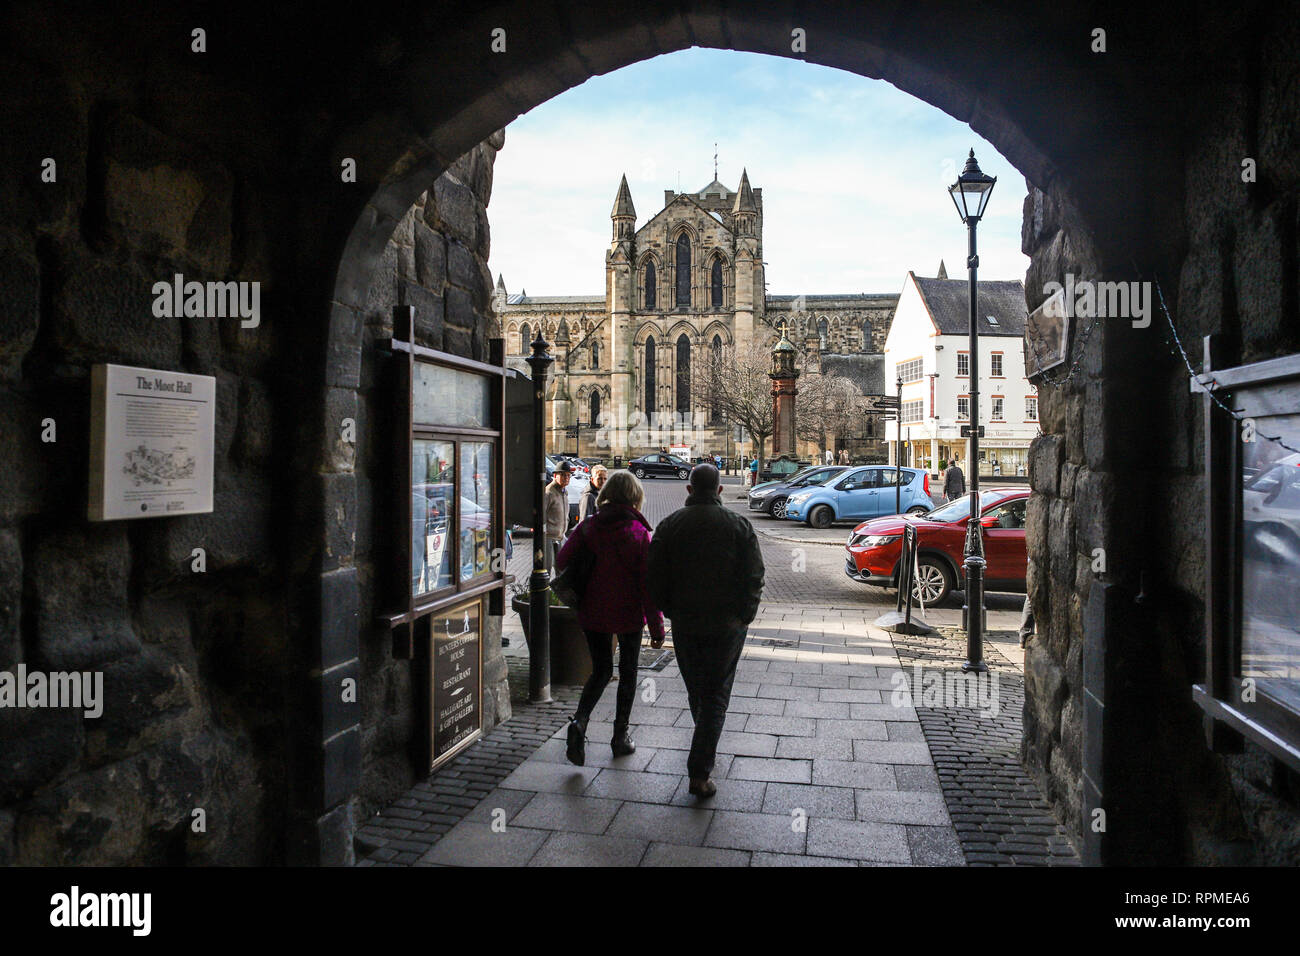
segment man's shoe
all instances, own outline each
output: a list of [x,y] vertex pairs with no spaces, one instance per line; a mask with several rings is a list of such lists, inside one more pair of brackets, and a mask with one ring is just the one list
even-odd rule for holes
[[715,795],[717,790],[716,784],[709,777],[704,778],[692,778],[689,785],[689,793],[702,799],[706,799]]
[[611,742],[611,748],[614,756],[619,757],[631,755],[635,752],[636,748],[635,744],[631,739],[625,728],[621,732],[616,729],[614,736]]
[[585,766],[585,728],[575,720],[571,720],[568,726],[566,756],[571,763],[578,766]]

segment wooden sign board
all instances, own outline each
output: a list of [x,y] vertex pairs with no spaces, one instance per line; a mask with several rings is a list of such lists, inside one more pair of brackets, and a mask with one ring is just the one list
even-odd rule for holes
[[213,512],[216,387],[215,378],[178,372],[98,363],[92,370],[88,518],[93,521],[159,517]]

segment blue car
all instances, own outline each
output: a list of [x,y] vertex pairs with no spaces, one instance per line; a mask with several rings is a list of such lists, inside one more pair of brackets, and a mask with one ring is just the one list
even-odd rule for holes
[[[900,513],[918,514],[931,511],[934,506],[929,494],[929,475],[925,469],[900,468],[884,465],[853,468],[835,475],[819,484],[796,492],[787,499],[785,515],[787,519],[802,521],[815,528],[826,528],[836,521],[858,521]],[[900,472],[903,487],[896,489],[895,483]]]

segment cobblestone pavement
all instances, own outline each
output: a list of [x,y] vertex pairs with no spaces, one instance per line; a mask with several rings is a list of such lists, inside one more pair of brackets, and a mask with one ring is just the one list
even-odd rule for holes
[[[992,675],[996,675],[997,709],[971,706],[926,706],[925,676],[921,676],[921,694],[912,696],[933,759],[945,802],[969,865],[1079,865],[1078,854],[1019,761],[1024,697],[1022,669],[1006,659],[996,643],[985,644],[985,657]],[[935,635],[893,635],[893,642],[910,686],[917,687],[916,668],[924,675],[960,676],[965,654],[964,634],[942,627]]]
[[[749,632],[714,773],[720,789],[714,800],[699,804],[687,794],[685,763],[692,725],[679,672],[673,663],[656,672],[643,670],[632,728],[639,750],[627,758],[613,758],[609,750],[615,689],[608,688],[590,723],[587,766],[578,768],[564,760],[564,723],[577,689],[554,687],[555,703],[538,707],[517,701],[514,716],[362,828],[357,841],[363,865],[961,865],[971,863],[1073,862],[1065,840],[1022,770],[1017,778],[1021,685],[1015,665],[997,659],[1006,716],[990,739],[990,724],[967,713],[914,707],[892,695],[901,666],[959,664],[964,645],[953,638],[930,644],[896,644],[871,622],[893,604],[893,593],[861,586],[843,575],[843,542],[788,542],[766,535],[760,538],[768,570],[763,607]],[[683,503],[683,481],[647,480],[646,517],[654,524]],[[515,615],[503,622],[513,684],[526,681],[527,649]],[[1020,598],[989,610],[990,627],[1010,628],[1018,624]],[[510,571],[525,582],[530,560],[528,546],[516,549]],[[959,607],[930,613],[959,616]]]

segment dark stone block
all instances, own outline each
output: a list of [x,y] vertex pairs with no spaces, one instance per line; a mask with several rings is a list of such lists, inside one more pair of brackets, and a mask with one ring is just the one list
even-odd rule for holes
[[450,353],[468,358],[475,358],[472,333],[464,329],[449,326],[445,333],[445,350]]
[[23,558],[19,534],[16,530],[4,529],[0,531],[0,669],[8,668],[22,659],[22,648],[20,627],[23,573]]
[[[476,220],[475,216],[476,200],[472,191],[467,187],[449,175],[445,174],[436,179],[434,190],[434,197],[436,202],[437,222],[436,228],[450,238],[457,238],[472,248],[476,242],[475,229]],[[429,213],[426,208],[426,222]]]
[[[64,246],[60,251],[51,318],[54,343],[71,362],[85,365],[105,361],[167,369],[179,368],[182,339],[180,319],[155,317],[152,312],[154,282],[172,280],[171,267],[146,274],[133,263],[121,264],[89,256],[81,248]],[[238,324],[238,319],[223,320]]]
[[38,534],[29,568],[34,590],[37,621],[37,656],[49,669],[72,670],[92,668],[138,653],[140,644],[132,629],[129,597],[131,558],[124,525],[118,524],[105,526],[85,525]]
[[349,800],[356,791],[360,782],[361,753],[359,728],[354,727],[324,742],[322,746],[322,809],[335,806]]
[[40,272],[37,258],[15,242],[0,247],[0,372],[8,371],[16,378],[20,372],[21,362],[35,341],[40,319]]
[[398,304],[415,307],[415,336],[417,343],[440,351],[443,347],[443,334],[444,318],[443,297],[412,283],[401,283]]
[[356,485],[355,476],[351,474],[334,474],[320,476],[320,484],[323,497],[323,510],[325,522],[322,560],[324,569],[331,570],[338,567],[344,559],[352,560],[355,545],[356,499]]
[[355,465],[358,442],[364,441],[364,436],[360,430],[357,394],[354,390],[331,388],[326,390],[322,463],[325,470],[336,472],[351,472]]
[[334,304],[331,309],[328,333],[326,387],[355,388],[359,386],[364,323],[360,313],[345,306]]
[[472,289],[479,275],[473,253],[460,242],[452,240],[447,243],[447,278],[450,283],[466,290]]
[[5,707],[0,709],[0,740],[4,740],[4,755],[0,762],[0,803],[12,805],[40,786],[57,777],[77,760],[82,748],[84,720],[82,711],[66,709],[22,709]]
[[318,715],[323,739],[328,739],[359,723],[361,712],[359,701],[361,694],[359,661],[354,658],[327,671],[316,678],[314,694],[318,703]]
[[102,717],[85,721],[86,758],[95,764],[121,759],[142,749],[160,744],[166,737],[197,729],[201,716],[196,674],[188,673],[158,649],[146,647],[141,654],[106,666],[103,680],[104,696]]
[[246,377],[239,382],[238,419],[234,456],[242,464],[258,464],[264,462],[270,454],[273,443],[273,420],[270,395],[266,386],[258,380]]
[[[0,435],[5,436],[6,454],[0,456],[0,519],[12,521],[39,511],[45,496],[47,468],[63,457],[66,446],[51,445],[41,442],[42,421],[49,416],[55,419],[57,434],[64,434],[67,441],[73,440],[66,432],[71,425],[76,435],[75,423],[63,418],[50,405],[32,400],[27,396],[5,390],[0,392]],[[84,473],[79,479],[84,482]]]
[[322,669],[330,668],[357,656],[358,644],[359,600],[356,568],[343,568],[321,575],[320,594],[320,642],[318,664]]
[[120,233],[148,254],[166,256],[181,255],[212,277],[225,276],[231,261],[233,180],[228,171],[132,116],[119,112],[106,122],[102,183],[102,215],[111,232]]
[[467,332],[475,326],[477,318],[469,293],[464,290],[449,285],[447,290],[446,311],[446,319],[448,327],[455,327]]
[[[0,138],[0,168],[12,171],[7,188],[0,190],[0,216],[7,224],[47,226],[74,219],[86,195],[87,117],[86,98],[78,94],[60,73],[34,61],[23,61],[6,55],[0,62],[0,87],[6,91],[6,135]],[[41,182],[42,162],[48,157],[56,160],[57,182]]]
[[443,237],[422,222],[417,222],[414,228],[415,276],[419,284],[432,291],[437,292],[441,290],[448,277],[448,260],[446,243]]
[[391,243],[385,247],[369,277],[369,286],[367,291],[365,311],[367,315],[380,314],[387,316],[393,306],[399,303],[399,285],[401,281],[399,273],[399,249]]
[[353,839],[357,828],[354,801],[350,801],[323,815],[317,822],[317,833],[319,852],[317,863],[322,866],[353,866],[356,861]]

